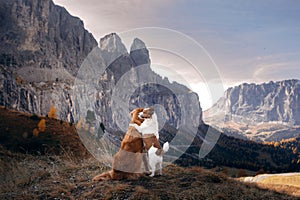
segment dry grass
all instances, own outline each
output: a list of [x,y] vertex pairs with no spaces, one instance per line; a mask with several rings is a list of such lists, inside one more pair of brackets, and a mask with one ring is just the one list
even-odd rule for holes
[[81,160],[75,159],[69,159],[68,156],[48,156],[46,155],[34,156],[26,154],[12,153],[2,148],[0,149],[0,199],[52,199],[56,198],[63,199],[258,199],[297,199],[294,197],[284,194],[290,192],[290,190],[279,190],[272,188],[275,192],[264,187],[251,184],[245,184],[234,180],[224,175],[215,173],[198,167],[186,168],[182,168],[172,164],[165,167],[163,171],[164,175],[151,178],[146,176],[136,180],[108,181],[94,183],[90,181],[96,174],[109,169],[92,158],[85,158]]
[[[300,175],[296,174],[269,174],[265,175],[267,176],[262,175],[263,177],[260,176],[259,178],[255,177],[252,181],[253,182],[260,188],[272,190],[277,192],[289,194],[293,196],[300,197]],[[243,182],[246,178],[241,178],[237,179]]]
[[300,196],[300,188],[298,187],[286,185],[273,184],[257,183],[258,187],[264,189],[266,189],[278,192],[279,193],[283,193],[288,194],[292,196],[298,197],[299,200]]
[[276,175],[268,177],[267,177],[262,180],[261,183],[270,184],[282,185],[286,185],[295,187],[299,187],[299,191],[300,189],[300,175],[287,176],[283,176]]
[[[108,181],[93,183],[92,178],[101,172],[109,170],[106,166],[100,164],[96,160],[87,154],[74,130],[75,126],[71,126],[67,123],[53,119],[45,118],[46,122],[46,130],[36,138],[32,136],[32,131],[37,125],[41,117],[36,120],[30,120],[30,115],[15,113],[4,109],[0,109],[0,144],[0,199],[240,199],[297,199],[287,193],[294,194],[288,189],[279,191],[275,188],[270,189],[252,184],[241,183],[222,174],[218,174],[198,167],[186,168],[182,168],[171,164],[164,168],[163,175],[152,178],[146,176],[136,180]],[[45,143],[47,148],[41,149]]]
[[267,177],[260,181],[258,184],[261,188],[266,188],[271,189],[275,191],[284,193],[288,193],[294,196],[300,197],[300,176],[298,175],[288,176],[284,176],[274,175],[276,176]]
[[75,199],[76,191],[78,186],[87,188],[91,186],[90,183],[91,178],[96,174],[99,169],[98,164],[93,158],[87,158],[81,161],[77,159],[69,159],[69,155],[64,155],[60,156],[48,155],[36,156],[13,153],[3,149],[0,152],[0,169],[1,173],[0,178],[0,182],[1,200],[6,198],[11,199],[19,198],[26,199],[49,198],[51,197],[62,198],[66,197]]

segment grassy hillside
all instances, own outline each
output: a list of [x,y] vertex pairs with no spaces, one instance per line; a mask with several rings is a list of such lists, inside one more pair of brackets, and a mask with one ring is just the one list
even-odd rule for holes
[[[69,151],[76,156],[84,156],[88,155],[87,151],[81,142],[75,128],[75,125],[55,119],[24,113],[14,111],[10,110],[0,107],[0,144],[4,146],[5,148],[14,152],[18,152],[34,154],[55,154],[57,155],[62,154],[66,151]],[[39,124],[41,120],[45,120],[45,124],[43,128],[44,130],[40,132],[39,128]],[[36,128],[37,131],[38,129],[38,133],[34,134]]]
[[[94,159],[85,149],[76,133],[74,125],[59,120],[22,113],[0,108],[0,199],[52,199],[56,198],[61,199],[258,199],[296,199],[296,197],[288,194],[293,194],[289,189],[273,191],[268,189],[266,185],[259,187],[254,184],[247,184],[228,177],[223,173],[217,173],[198,167],[183,168],[172,164],[165,167],[163,176],[154,178],[146,177],[136,180],[111,181],[94,183],[90,180],[96,175],[109,169]],[[43,118],[46,122],[44,128],[38,125]],[[38,134],[34,133],[34,129],[40,129]]]
[[76,159],[67,154],[58,156],[52,155],[35,155],[15,153],[6,150],[2,147],[0,151],[0,199],[52,199],[56,198],[63,199],[259,199],[296,199],[296,197],[266,189],[262,189],[254,184],[247,184],[239,182],[224,175],[215,173],[198,167],[186,168],[182,168],[175,165],[169,165],[163,169],[163,176],[151,178],[146,177],[135,180],[110,181],[94,183],[90,181],[95,175],[108,169],[92,158]]

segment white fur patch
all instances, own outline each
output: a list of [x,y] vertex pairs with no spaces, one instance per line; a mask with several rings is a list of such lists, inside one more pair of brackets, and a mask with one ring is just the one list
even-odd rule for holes
[[169,144],[167,141],[163,146],[163,151],[162,155],[157,155],[156,152],[159,149],[152,145],[148,151],[149,160],[149,164],[151,169],[151,175],[149,176],[153,177],[155,174],[156,168],[159,164],[159,174],[162,175],[162,170],[163,154],[167,152],[169,149]]
[[141,134],[142,130],[141,127],[138,125],[134,123],[130,123],[129,126],[131,126],[137,129],[139,133],[140,132]]
[[153,113],[152,117],[150,118],[145,119],[143,123],[139,126],[140,127],[136,129],[144,135],[145,134],[153,134],[155,135],[157,139],[159,139],[158,126],[158,122],[156,113]]

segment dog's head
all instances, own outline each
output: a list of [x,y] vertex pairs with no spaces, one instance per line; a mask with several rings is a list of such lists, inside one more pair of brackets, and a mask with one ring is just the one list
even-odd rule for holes
[[134,123],[138,125],[142,125],[140,124],[143,123],[144,119],[143,118],[139,116],[139,113],[143,112],[144,108],[138,108],[134,109],[134,110],[130,112],[131,118],[131,123]]
[[154,113],[154,108],[152,107],[148,108],[143,109],[143,111],[139,113],[139,118],[141,118],[146,119],[151,118]]
[[146,108],[139,114],[140,118],[143,118],[144,120],[144,121],[141,125],[141,131],[143,135],[148,134],[153,134],[155,135],[157,139],[159,139],[158,128],[158,122],[157,115],[156,115],[153,107],[149,107],[151,108]]

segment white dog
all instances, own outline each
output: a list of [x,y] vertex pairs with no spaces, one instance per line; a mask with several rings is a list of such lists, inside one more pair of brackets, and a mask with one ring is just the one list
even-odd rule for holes
[[[143,123],[138,127],[138,131],[140,131],[143,135],[148,134],[154,134],[156,136],[157,140],[159,139],[158,126],[158,122],[156,113],[153,113],[151,117],[149,118],[145,118]],[[140,112],[138,116],[142,118],[143,112]]]
[[157,148],[152,145],[148,151],[149,159],[149,163],[151,170],[151,175],[149,176],[153,177],[155,174],[156,168],[158,164],[159,166],[159,175],[162,175],[162,165],[164,152],[165,154],[169,149],[169,144],[167,141],[163,146],[163,151],[160,152],[160,154],[157,154],[158,150],[158,148]]
[[[163,156],[169,149],[169,144],[168,142],[164,143],[163,147],[162,149],[159,143],[158,122],[156,113],[155,113],[153,108],[146,108],[141,112],[139,113],[139,117],[144,119],[143,123],[139,126],[138,125],[134,125],[135,128],[143,135],[143,139],[145,147],[148,151],[148,157],[149,163],[151,170],[151,175],[149,176],[153,177],[156,169],[156,165],[160,164],[160,176],[162,173],[162,166]],[[143,115],[150,116],[152,117],[144,118]]]

